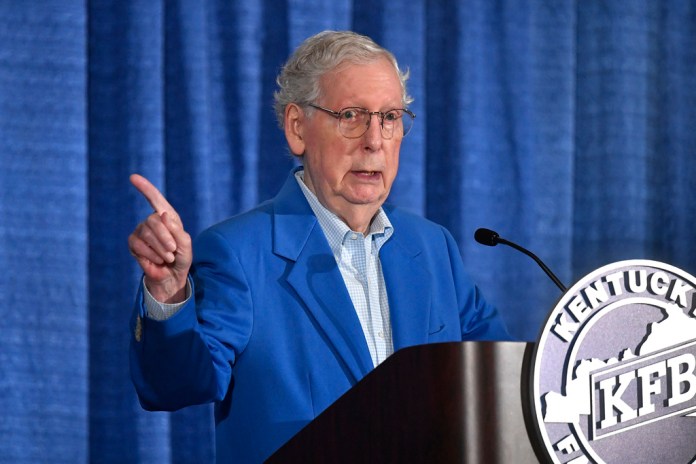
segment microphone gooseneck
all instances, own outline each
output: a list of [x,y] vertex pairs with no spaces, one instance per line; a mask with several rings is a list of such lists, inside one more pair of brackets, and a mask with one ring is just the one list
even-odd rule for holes
[[479,243],[488,246],[495,246],[499,243],[509,246],[525,254],[535,260],[535,261],[547,275],[558,287],[564,293],[567,289],[546,265],[532,252],[518,245],[499,236],[497,232],[484,228],[480,228],[475,231],[474,238]]

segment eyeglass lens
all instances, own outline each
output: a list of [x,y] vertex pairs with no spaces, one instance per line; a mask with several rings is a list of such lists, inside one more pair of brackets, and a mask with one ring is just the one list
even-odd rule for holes
[[361,136],[368,130],[373,115],[376,116],[381,127],[382,136],[387,139],[392,137],[395,132],[402,137],[408,133],[413,123],[413,119],[410,114],[400,109],[391,110],[385,113],[377,112],[370,112],[362,108],[345,108],[339,112],[339,129],[344,136],[350,138],[356,138]]

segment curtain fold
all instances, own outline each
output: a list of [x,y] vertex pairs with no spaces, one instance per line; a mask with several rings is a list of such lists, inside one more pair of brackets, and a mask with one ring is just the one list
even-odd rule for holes
[[533,262],[513,250],[481,247],[472,240],[477,227],[488,227],[536,252],[568,286],[591,270],[620,259],[655,258],[696,274],[696,249],[692,225],[696,220],[696,165],[692,160],[696,138],[696,8],[688,0],[611,2],[596,0],[503,0],[371,2],[364,0],[206,0],[115,0],[27,3],[0,0],[0,267],[0,450],[0,463],[80,463],[214,462],[214,426],[210,404],[171,413],[144,412],[139,405],[128,374],[128,321],[140,272],[127,251],[127,235],[152,209],[129,184],[128,175],[136,171],[152,179],[178,211],[191,234],[273,196],[294,164],[272,110],[276,74],[290,52],[306,37],[324,29],[352,29],[369,35],[394,52],[402,66],[410,70],[409,92],[414,96],[415,127],[402,146],[400,171],[389,201],[445,225],[458,241],[465,263],[487,298],[501,309],[514,335],[533,341],[560,292]]
[[89,371],[88,352],[92,343],[89,338],[88,287],[88,219],[87,145],[85,132],[87,75],[85,49],[86,12],[76,4],[65,8],[51,1],[39,10],[27,3],[10,6],[5,1],[0,6],[0,264],[0,441],[0,462],[42,462],[50,455],[57,462],[84,462],[88,456],[89,422],[88,411]]

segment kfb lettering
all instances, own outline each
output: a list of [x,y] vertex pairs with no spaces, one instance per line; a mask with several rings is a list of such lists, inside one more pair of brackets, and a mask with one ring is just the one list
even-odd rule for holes
[[628,430],[638,425],[642,425],[679,414],[687,414],[696,410],[696,342],[631,360],[593,374],[591,382],[593,386],[593,405],[592,409],[593,439],[598,439]]

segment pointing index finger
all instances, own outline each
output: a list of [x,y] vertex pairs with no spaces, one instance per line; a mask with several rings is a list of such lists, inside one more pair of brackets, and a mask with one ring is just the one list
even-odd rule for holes
[[174,214],[176,214],[175,210],[157,188],[146,178],[138,174],[132,174],[129,179],[133,185],[147,200],[153,209],[160,215],[164,212],[168,212]]

